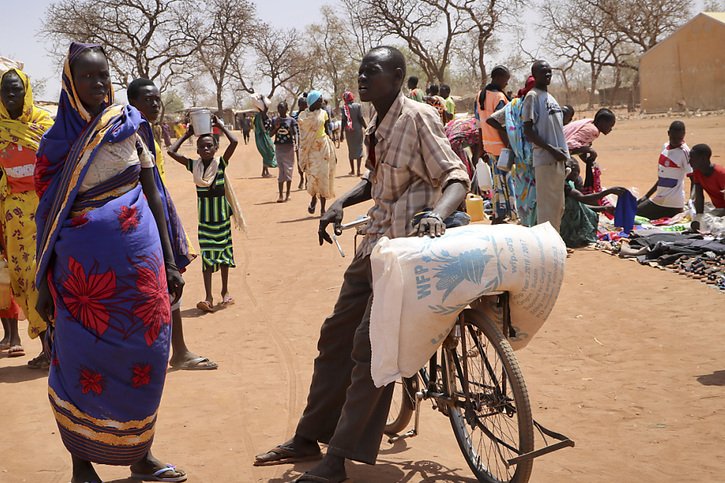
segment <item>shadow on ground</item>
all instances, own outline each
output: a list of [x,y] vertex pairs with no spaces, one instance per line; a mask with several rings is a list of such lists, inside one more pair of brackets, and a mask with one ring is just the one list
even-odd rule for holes
[[697,381],[701,384],[707,386],[725,386],[725,370],[718,370],[720,371],[715,371],[711,374],[703,375],[697,377]]

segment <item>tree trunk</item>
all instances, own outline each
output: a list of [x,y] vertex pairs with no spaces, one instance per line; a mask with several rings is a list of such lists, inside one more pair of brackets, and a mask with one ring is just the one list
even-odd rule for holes
[[588,109],[592,109],[594,106],[596,94],[597,80],[598,74],[597,76],[595,65],[591,63],[590,74],[590,90],[588,102]]
[[222,87],[218,85],[216,91],[217,108],[218,110],[217,115],[222,116],[223,116],[223,110]]
[[630,90],[629,100],[627,108],[629,112],[635,112],[635,94],[639,86],[639,70],[637,70]]

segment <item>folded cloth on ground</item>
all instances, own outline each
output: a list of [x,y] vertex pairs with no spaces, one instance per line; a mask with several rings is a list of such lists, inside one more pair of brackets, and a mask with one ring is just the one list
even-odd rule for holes
[[371,374],[376,387],[381,387],[402,377],[412,376],[436,351],[451,329],[459,313],[477,299],[503,291],[509,291],[512,324],[518,335],[510,341],[515,350],[524,347],[541,327],[552,310],[558,296],[563,279],[566,249],[562,239],[549,223],[531,228],[512,225],[472,225],[451,229],[441,238],[417,237],[389,239],[384,237],[377,244],[370,257],[373,275],[373,302],[371,311],[370,334],[372,351]]

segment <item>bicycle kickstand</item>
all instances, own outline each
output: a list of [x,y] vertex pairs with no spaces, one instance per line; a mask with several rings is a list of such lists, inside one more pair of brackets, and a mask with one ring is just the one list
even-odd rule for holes
[[424,398],[424,394],[422,391],[418,391],[415,396],[415,413],[414,428],[400,435],[393,436],[388,439],[388,443],[393,444],[398,441],[414,437],[419,435],[419,429],[420,411],[421,403]]

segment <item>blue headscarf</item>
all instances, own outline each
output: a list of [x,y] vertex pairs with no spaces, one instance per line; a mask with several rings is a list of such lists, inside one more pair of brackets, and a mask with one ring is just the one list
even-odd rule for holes
[[307,93],[307,100],[308,106],[311,106],[321,98],[322,98],[322,94],[321,92],[316,90],[313,90]]

